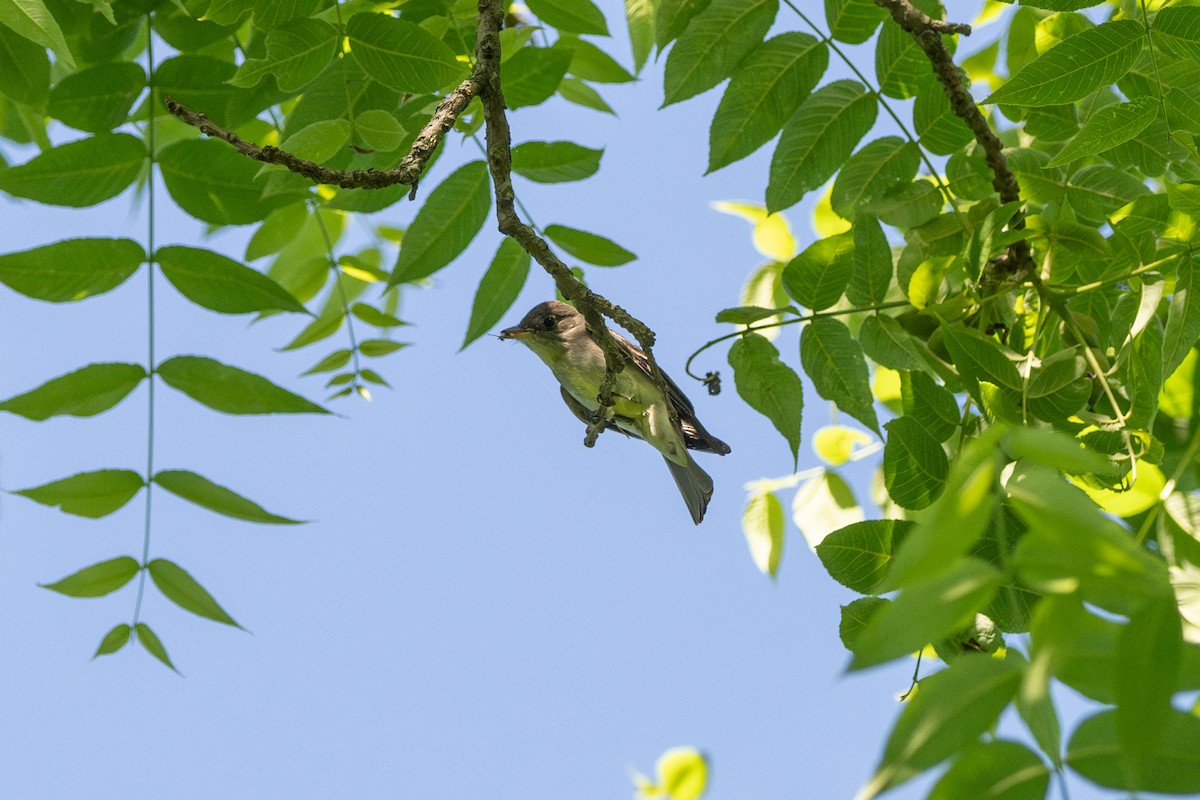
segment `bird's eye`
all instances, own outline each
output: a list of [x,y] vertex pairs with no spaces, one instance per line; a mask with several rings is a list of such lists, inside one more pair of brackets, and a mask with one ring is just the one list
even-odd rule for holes
[[556,324],[556,319],[552,316],[548,316],[543,319],[543,327],[547,330],[552,330]]

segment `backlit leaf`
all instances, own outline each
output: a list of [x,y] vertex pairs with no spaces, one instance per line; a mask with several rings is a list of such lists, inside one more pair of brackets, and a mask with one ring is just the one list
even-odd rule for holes
[[234,518],[257,523],[276,524],[301,524],[302,521],[272,514],[250,500],[195,473],[184,470],[164,470],[154,474],[153,481],[169,492],[208,510]]
[[38,584],[42,587],[72,597],[100,597],[111,593],[127,584],[140,570],[139,562],[129,556],[122,556],[89,566],[51,584]]
[[487,270],[481,279],[472,306],[471,315],[462,349],[491,329],[505,314],[519,295],[528,275],[531,259],[528,253],[513,239],[505,237]]
[[29,419],[39,421],[62,415],[85,417],[94,416],[114,406],[132,391],[146,376],[145,368],[140,365],[123,363],[102,363],[89,365],[51,380],[31,391],[0,402],[0,411],[7,411]]
[[203,617],[236,627],[241,628],[205,589],[185,570],[173,562],[162,558],[151,560],[147,566],[151,578],[162,594],[182,608]]
[[766,416],[789,443],[795,464],[798,460],[803,406],[802,384],[798,375],[779,359],[778,351],[770,342],[759,334],[749,333],[736,340],[729,351],[728,360],[734,370],[735,384],[739,395],[753,408]]
[[330,413],[325,409],[272,383],[262,376],[229,366],[209,358],[194,356],[176,356],[159,364],[156,371],[166,384],[182,392],[198,402],[222,413],[235,414],[309,413]]
[[129,470],[107,469],[78,474],[35,487],[14,492],[44,505],[60,508],[63,512],[90,518],[99,518],[114,512],[130,501],[146,483],[139,473]]
[[392,286],[428,277],[449,264],[463,252],[483,226],[491,206],[491,190],[487,165],[482,161],[472,161],[460,167],[431,192],[406,232],[393,273],[388,285]]
[[145,251],[137,242],[127,239],[82,238],[64,240],[20,252],[0,255],[0,281],[12,289],[32,298],[52,302],[77,301],[111,291],[128,279],[146,259]]

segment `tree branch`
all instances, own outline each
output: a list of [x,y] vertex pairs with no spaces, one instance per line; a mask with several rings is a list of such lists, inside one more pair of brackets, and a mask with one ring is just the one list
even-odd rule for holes
[[[925,53],[937,78],[948,98],[953,112],[965,123],[984,152],[987,163],[993,174],[992,184],[1002,203],[1021,201],[1019,182],[1007,163],[1001,143],[970,95],[962,71],[953,60],[941,37],[941,33],[971,33],[970,25],[933,19],[912,5],[911,0],[875,0],[875,4],[890,12],[894,21],[912,36]],[[1035,274],[1032,258],[1027,241],[1021,240],[1010,246],[1006,256],[990,261],[991,274],[983,277],[996,282],[1019,275]],[[1014,228],[1024,228],[1023,215],[1019,215],[1013,224]]]
[[478,95],[480,86],[477,75],[464,81],[439,104],[431,118],[415,139],[408,153],[395,168],[387,170],[345,170],[331,169],[301,158],[277,147],[256,145],[213,123],[205,114],[192,110],[170,97],[162,98],[169,111],[185,123],[197,127],[205,134],[226,141],[242,154],[265,163],[280,165],[317,183],[349,188],[379,189],[396,185],[408,185],[412,187],[409,198],[414,200],[421,175],[437,147],[473,98]]

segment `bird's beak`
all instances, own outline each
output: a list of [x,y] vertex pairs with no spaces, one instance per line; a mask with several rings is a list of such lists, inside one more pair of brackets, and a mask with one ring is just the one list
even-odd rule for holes
[[520,339],[529,335],[530,335],[530,331],[518,326],[515,326],[502,330],[499,336],[500,340],[511,339]]

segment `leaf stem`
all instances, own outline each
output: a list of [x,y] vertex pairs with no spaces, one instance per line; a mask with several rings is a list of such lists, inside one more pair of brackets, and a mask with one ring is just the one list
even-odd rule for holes
[[346,322],[348,336],[354,373],[354,378],[350,388],[361,392],[360,375],[361,370],[358,346],[353,321],[353,316],[350,310],[349,299],[342,281],[342,274],[335,257],[333,243],[322,217],[320,206],[313,204],[312,211],[325,244],[327,257],[342,306],[343,315]]

